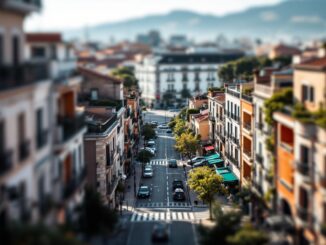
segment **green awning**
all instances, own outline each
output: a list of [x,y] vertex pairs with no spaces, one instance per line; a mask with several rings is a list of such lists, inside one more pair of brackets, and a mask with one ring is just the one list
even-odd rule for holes
[[224,167],[224,160],[220,158],[218,159],[212,159],[208,160],[208,164],[210,165],[214,165],[213,164],[218,168]]
[[223,180],[223,182],[228,183],[232,182],[233,183],[238,182],[238,179],[236,175],[227,167],[222,167],[224,168],[220,168],[216,169],[216,173],[221,176],[222,176]]
[[207,159],[205,160],[216,159],[220,158],[220,154],[216,153],[209,155],[204,157]]

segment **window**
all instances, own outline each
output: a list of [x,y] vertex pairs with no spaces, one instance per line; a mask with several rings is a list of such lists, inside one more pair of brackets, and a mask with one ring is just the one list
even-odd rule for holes
[[51,59],[56,60],[57,58],[57,50],[56,45],[52,44],[51,47]]
[[183,82],[187,82],[188,81],[188,77],[187,72],[183,72],[182,75],[182,80]]
[[309,161],[309,148],[303,145],[301,145],[300,148],[300,159],[304,165],[305,164],[308,165]]
[[300,207],[304,209],[308,209],[308,192],[302,187],[300,187],[299,192],[299,199]]
[[13,63],[14,65],[18,65],[20,61],[20,40],[18,36],[14,36],[12,40],[12,47]]
[[196,81],[195,84],[195,91],[199,91],[200,89],[199,85],[199,81]]
[[4,147],[5,143],[5,124],[3,120],[0,120],[0,153],[3,153],[5,150],[5,145]]
[[43,146],[44,145],[43,136],[43,132],[42,134],[43,128],[43,111],[42,109],[38,109],[36,113],[36,127],[37,147],[39,148]]
[[314,88],[312,86],[302,85],[302,102],[309,101],[309,102],[313,102],[314,100]]
[[18,142],[21,143],[22,143],[25,138],[25,115],[24,113],[20,113],[18,117]]
[[2,34],[0,34],[0,65],[3,64],[4,60],[4,39]]
[[168,84],[168,91],[174,91],[174,84]]
[[98,92],[99,92],[97,88],[92,88],[91,91],[91,100],[98,100],[99,96],[98,97]]
[[187,84],[185,82],[183,85],[183,90],[187,90],[188,88],[187,89]]
[[198,82],[200,81],[200,73],[201,72],[197,71],[195,73],[195,81]]
[[45,58],[46,56],[46,51],[44,47],[32,47],[31,54],[32,58]]

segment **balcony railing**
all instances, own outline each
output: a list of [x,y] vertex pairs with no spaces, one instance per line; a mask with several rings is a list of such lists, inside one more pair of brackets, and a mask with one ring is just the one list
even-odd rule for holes
[[5,173],[10,170],[13,164],[13,151],[11,150],[10,150],[0,153],[0,175],[4,174]]
[[251,161],[252,161],[252,154],[251,150],[245,149],[243,149],[243,152],[246,157]]
[[49,79],[48,64],[46,63],[26,63],[21,65],[15,66],[0,66],[0,74],[1,80],[0,87],[0,91],[14,88],[31,84],[44,80]]
[[248,102],[252,103],[253,101],[253,97],[251,96],[252,95],[242,94],[242,99],[246,100]]
[[29,157],[30,151],[30,140],[25,140],[19,144],[19,160],[22,161]]
[[236,158],[232,156],[233,155],[229,153],[225,153],[226,158],[230,161],[235,165],[238,167],[239,167],[239,162],[237,158],[236,160]]
[[237,98],[240,98],[240,93],[238,92],[234,92],[236,91],[230,90],[228,87],[226,90],[226,93],[231,95]]
[[262,164],[263,164],[263,156],[262,156],[258,154],[256,154],[255,158],[257,162],[257,163]]
[[46,145],[48,138],[48,130],[42,130],[42,131],[37,133],[36,140],[37,148],[39,149]]
[[112,128],[118,124],[117,115],[113,115],[105,124],[98,124],[96,125],[92,124],[88,124],[88,133],[95,134],[101,134],[105,132],[110,128]]
[[84,114],[80,114],[82,115],[77,115],[74,117],[59,117],[58,119],[58,123],[59,127],[62,127],[62,141],[65,142],[72,138],[75,135],[82,129],[85,127],[85,118]]
[[66,184],[63,189],[63,194],[64,198],[68,198],[74,194],[77,190],[79,188],[80,188],[86,177],[86,168],[83,168],[83,169],[77,177],[72,179],[67,183]]
[[237,114],[231,113],[231,118],[236,121],[239,122],[240,120],[239,116],[235,115]]
[[298,205],[296,209],[297,209],[297,214],[300,219],[305,222],[307,222],[309,217],[309,211],[305,208],[302,207]]
[[256,128],[260,130],[264,129],[263,128],[263,123],[261,122],[256,122]]
[[304,163],[300,161],[296,161],[296,167],[298,172],[302,175],[307,176],[311,176],[311,169],[308,163]]
[[215,117],[213,115],[209,115],[209,120],[213,122],[215,122]]
[[282,148],[289,152],[292,152],[293,150],[293,145],[287,144],[289,143],[281,142],[280,144]]
[[238,138],[234,136],[232,136],[230,137],[232,141],[235,145],[240,146],[240,142]]
[[251,128],[251,123],[244,122],[243,125],[243,126],[247,131],[251,132],[252,126]]

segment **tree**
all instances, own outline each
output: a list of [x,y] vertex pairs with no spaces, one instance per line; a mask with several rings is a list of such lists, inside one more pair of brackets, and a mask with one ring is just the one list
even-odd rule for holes
[[255,229],[249,224],[245,224],[241,229],[236,232],[235,235],[227,237],[227,242],[231,245],[262,245],[267,244],[269,240],[267,235],[266,233],[259,230]]
[[217,244],[224,245],[228,245],[227,238],[235,234],[239,228],[241,220],[241,213],[235,211],[223,212],[219,204],[216,203],[213,208],[213,212],[215,219],[215,224],[213,228],[209,229],[201,226],[199,230],[201,234],[201,245],[213,245]]
[[189,89],[183,88],[185,89],[182,89],[181,93],[181,97],[185,99],[190,98],[191,97],[191,93],[190,93]]
[[189,132],[186,132],[176,137],[176,143],[175,148],[181,153],[185,155],[190,159],[193,155],[195,155],[200,145],[200,143],[197,137],[193,134]]
[[81,205],[77,209],[79,216],[78,221],[76,225],[79,231],[85,234],[89,237],[89,236],[102,234],[102,235],[110,233],[114,228],[118,220],[116,212],[103,205],[101,199],[100,195],[95,191],[89,188],[85,188],[85,196],[83,201]]
[[138,161],[139,161],[144,164],[150,161],[150,160],[153,156],[154,155],[150,152],[144,149],[145,150],[142,150],[139,152],[137,157]]
[[179,136],[187,131],[188,127],[186,126],[186,122],[183,120],[179,118],[177,118],[176,121],[173,131],[175,135]]
[[124,85],[126,88],[130,88],[134,86],[137,86],[138,81],[137,80],[132,69],[127,67],[121,67],[113,70],[111,74],[116,77],[123,80]]
[[212,204],[215,199],[215,195],[219,193],[220,193],[224,194],[226,191],[223,184],[223,178],[219,175],[218,175],[208,167],[201,167],[194,169],[189,175],[188,183],[190,188],[195,191],[199,198],[201,200],[209,204],[209,207],[210,219],[212,219]]
[[144,138],[144,140],[145,142],[149,140],[150,139],[154,138],[156,135],[155,131],[150,124],[145,124],[142,129],[142,135]]
[[225,83],[229,83],[233,81],[234,77],[234,67],[232,63],[228,63],[219,68],[218,73],[219,78]]

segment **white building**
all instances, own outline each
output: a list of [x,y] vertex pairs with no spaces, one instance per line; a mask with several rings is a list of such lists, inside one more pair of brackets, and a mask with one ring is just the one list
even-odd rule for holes
[[147,103],[152,103],[156,107],[164,106],[163,99],[166,99],[168,94],[170,95],[170,99],[174,102],[178,99],[184,100],[191,95],[193,96],[207,91],[208,88],[221,86],[217,73],[220,66],[227,62],[241,57],[242,53],[205,53],[169,54],[168,53],[158,55],[158,54],[147,56],[141,63],[136,66],[136,76],[139,81],[139,85],[142,92],[142,96]]

